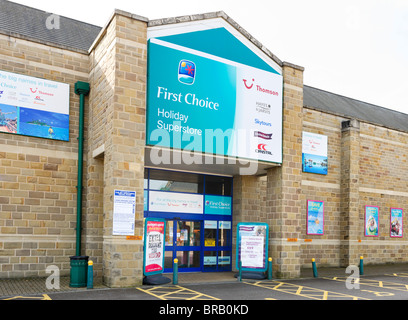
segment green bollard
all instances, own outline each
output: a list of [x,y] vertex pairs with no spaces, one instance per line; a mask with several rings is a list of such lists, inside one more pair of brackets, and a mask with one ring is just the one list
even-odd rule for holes
[[239,261],[239,274],[238,281],[241,282],[242,280],[242,263],[243,262]]
[[178,285],[178,259],[176,259],[174,260],[173,269],[173,283],[174,285]]
[[269,258],[268,269],[268,280],[272,280],[273,276],[272,275],[272,258]]
[[317,269],[315,259],[312,259],[313,273],[313,275],[316,279],[318,276]]
[[364,275],[364,271],[363,260],[363,256],[361,256],[360,259],[360,275]]
[[89,261],[88,264],[88,270],[87,285],[87,289],[93,289],[93,261]]

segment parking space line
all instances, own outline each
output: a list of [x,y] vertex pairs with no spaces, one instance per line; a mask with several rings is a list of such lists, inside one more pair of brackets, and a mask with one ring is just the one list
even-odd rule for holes
[[326,300],[337,299],[348,300],[346,299],[355,300],[371,300],[369,299],[359,297],[331,291],[323,290],[315,288],[302,286],[290,283],[275,281],[260,281],[254,283],[244,282],[249,285],[257,286],[258,287],[290,294],[318,300]]
[[[381,288],[395,290],[408,292],[408,285],[404,284],[386,281],[375,280],[371,279],[360,278],[358,283],[361,285],[365,285],[370,286]],[[322,278],[324,279],[338,281],[344,282],[349,278],[345,277],[334,277],[332,278]]]
[[35,296],[37,297],[30,296],[32,297],[21,296],[17,296],[5,299],[3,299],[3,301],[16,300],[33,300],[48,301],[52,300],[47,294],[43,294],[41,297]]
[[139,290],[147,294],[155,297],[162,300],[220,300],[220,299],[189,289],[184,287],[178,286],[170,286],[168,287],[155,287],[148,289],[136,288]]

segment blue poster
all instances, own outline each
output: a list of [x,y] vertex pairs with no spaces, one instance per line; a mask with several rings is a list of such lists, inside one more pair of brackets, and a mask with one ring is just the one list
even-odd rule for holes
[[324,233],[324,202],[322,201],[316,201],[308,200],[307,205],[307,234],[310,235],[323,235]]

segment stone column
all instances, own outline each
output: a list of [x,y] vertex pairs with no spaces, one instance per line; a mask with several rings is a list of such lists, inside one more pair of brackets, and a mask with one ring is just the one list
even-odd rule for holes
[[300,239],[301,210],[302,145],[303,113],[302,115],[303,104],[303,68],[287,63],[283,63],[284,92],[283,103],[283,162],[281,167],[272,168],[268,170],[267,177],[267,204],[266,208],[267,212],[267,221],[270,227],[270,255],[273,259],[274,271],[275,277],[293,278],[300,276],[300,244],[298,241],[292,242],[287,239]]
[[[259,178],[256,176],[234,176],[233,193],[233,231],[233,252],[232,256],[236,257],[236,255],[237,225],[242,222],[265,222],[261,220],[260,205],[261,196],[260,198]],[[232,262],[233,270],[238,270],[236,263],[236,259],[235,257]]]
[[357,245],[359,233],[358,227],[359,223],[359,170],[360,148],[360,123],[356,120],[342,121],[341,150],[341,200],[340,209],[341,207],[340,218],[341,231],[340,262],[341,266],[347,267],[352,264],[356,265],[359,258],[359,253],[353,250],[353,244]]
[[[146,115],[147,35],[147,19],[121,11],[116,10],[109,23],[91,53],[92,70],[90,79],[95,91],[90,115],[94,122],[90,135],[90,143],[89,158],[103,151],[103,161],[96,159],[91,160],[88,174],[91,178],[91,172],[97,165],[99,171],[103,165],[103,171],[90,182],[98,186],[102,178],[104,184],[98,190],[103,192],[103,260],[102,267],[104,283],[111,287],[141,286],[143,278],[143,255],[144,183],[144,162]],[[129,240],[126,236],[113,236],[114,195],[115,190],[131,191],[136,192],[135,232]]]

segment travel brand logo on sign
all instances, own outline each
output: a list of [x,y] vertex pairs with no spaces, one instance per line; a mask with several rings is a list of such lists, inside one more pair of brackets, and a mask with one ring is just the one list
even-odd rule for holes
[[[282,140],[277,137],[282,137],[282,93],[283,79],[281,75],[254,68],[183,48],[155,38],[149,40],[149,50],[147,110],[147,127],[146,144],[154,147],[149,155],[153,164],[192,164],[203,164],[203,159],[199,154],[206,154],[228,156],[232,159],[249,163],[250,159],[278,163],[282,163]],[[175,157],[166,156],[166,151],[162,151],[162,147],[174,150],[190,151],[182,154],[178,163],[174,163]],[[260,153],[256,150],[262,139],[272,140],[272,136],[277,138],[269,142],[269,152]],[[254,135],[261,129],[268,126],[268,134],[262,137]],[[265,112],[255,110],[265,107]],[[176,76],[174,70],[177,65],[178,69]],[[185,159],[186,154],[189,159]]]
[[195,80],[196,71],[196,67],[195,63],[187,60],[181,60],[179,66],[178,76],[178,80],[182,83],[189,85],[190,85],[194,84]]
[[69,85],[63,83],[21,75],[0,70],[0,132],[44,138],[65,141],[69,141]]

